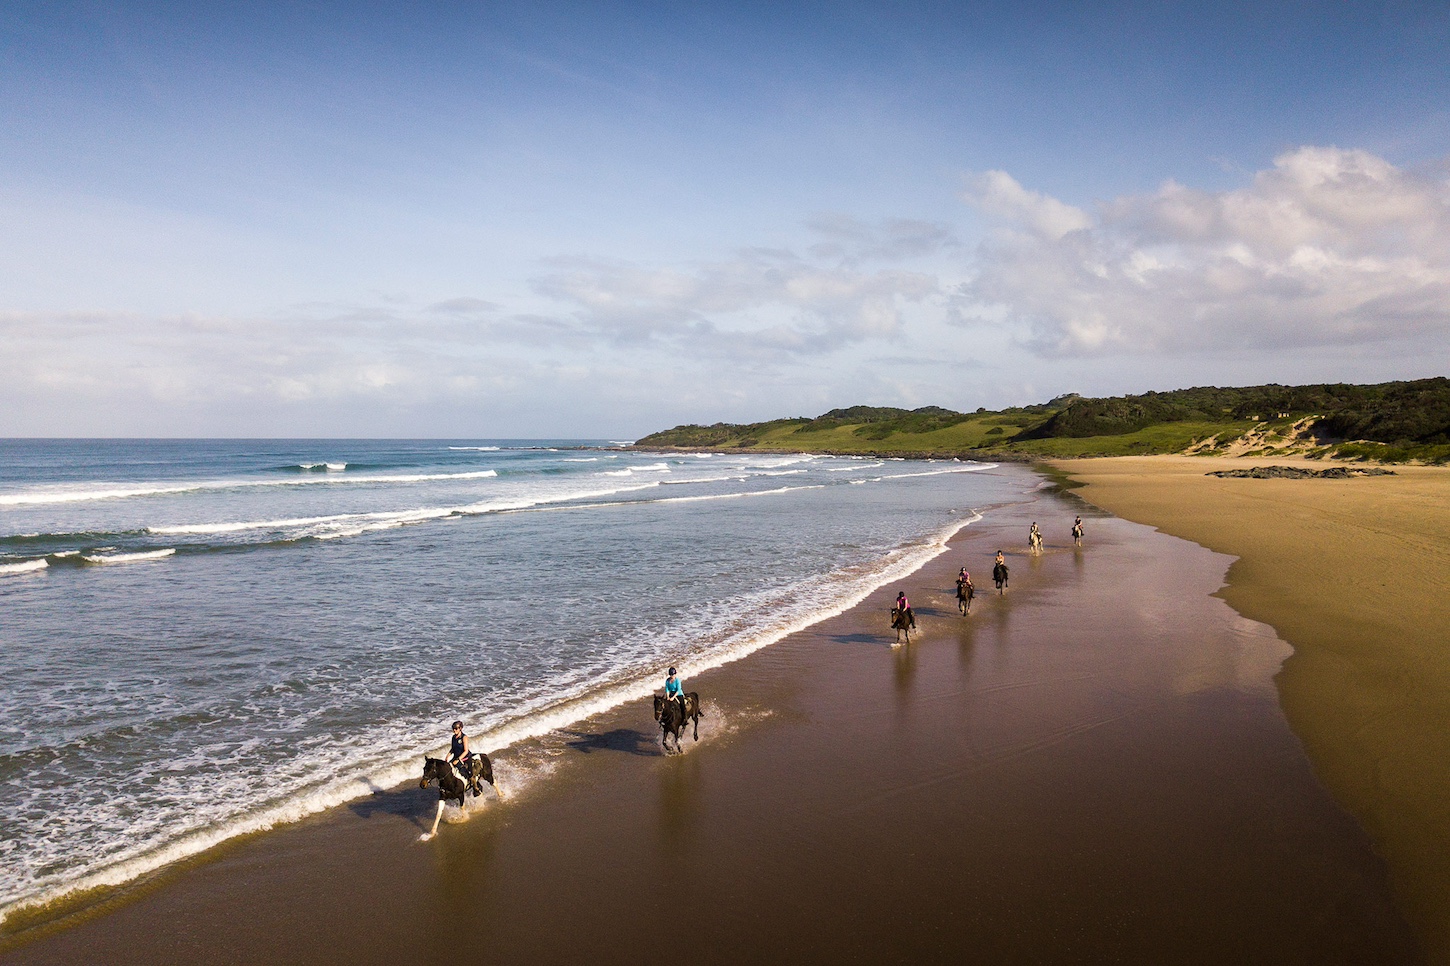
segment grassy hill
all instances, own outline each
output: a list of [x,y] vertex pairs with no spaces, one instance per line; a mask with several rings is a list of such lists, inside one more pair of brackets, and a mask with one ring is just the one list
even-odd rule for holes
[[750,424],[683,425],[637,440],[638,447],[827,452],[849,454],[920,455],[1020,458],[1187,453],[1238,455],[1286,455],[1443,463],[1450,459],[1450,379],[1440,378],[1372,385],[1326,384],[1294,387],[1274,385],[1237,388],[1201,387],[1135,396],[1086,398],[1072,394],[1038,405],[966,414],[932,406],[914,410],[860,406],[833,410],[815,418],[797,417]]

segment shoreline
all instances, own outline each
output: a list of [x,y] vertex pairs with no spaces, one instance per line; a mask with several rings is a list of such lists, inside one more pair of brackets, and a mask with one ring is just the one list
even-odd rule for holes
[[[889,955],[958,962],[963,941],[997,957],[1069,962],[1088,956],[1243,955],[1270,950],[1279,962],[1418,961],[1415,945],[1388,899],[1383,870],[1360,829],[1324,794],[1280,714],[1271,682],[1284,646],[1212,598],[1227,561],[1199,548],[1115,519],[1093,523],[1086,552],[1073,551],[1049,525],[1049,554],[1031,558],[1021,544],[1028,517],[1072,514],[1072,504],[1017,467],[1001,469],[1023,479],[1025,502],[1001,508],[953,537],[949,550],[902,579],[922,619],[922,638],[894,649],[874,597],[696,679],[709,715],[683,757],[661,757],[644,700],[618,706],[498,756],[548,777],[487,806],[420,846],[437,794],[401,786],[233,845],[139,884],[108,908],[42,928],[5,951],[19,963],[94,957],[104,961],[289,962],[305,957],[400,962],[429,960],[429,941],[460,920],[475,924],[498,959],[552,961],[568,956],[620,963],[654,946],[678,903],[652,900],[663,881],[687,903],[692,947],[704,961],[873,961]],[[969,561],[980,587],[972,618],[957,617],[949,578]],[[1006,548],[1016,579],[1006,598],[990,597],[989,553]],[[1210,638],[1190,653],[1163,646],[1168,627]],[[1142,606],[1124,612],[1111,603],[1121,593],[1141,594]]]
[[[1337,480],[1216,478],[1204,475],[1209,464],[1188,456],[1054,461],[1054,469],[1086,485],[1072,492],[1099,507],[1236,558],[1218,595],[1241,614],[1273,627],[1295,650],[1276,678],[1284,714],[1304,744],[1321,780],[1370,833],[1389,864],[1397,895],[1435,962],[1450,962],[1450,766],[1450,664],[1442,650],[1450,635],[1450,471],[1437,467],[1396,466],[1396,475]],[[1213,464],[1247,469],[1272,464],[1316,465],[1282,458],[1239,458]]]
[[[150,880],[167,877],[173,870],[206,863],[210,855],[240,843],[346,807],[373,794],[381,786],[393,792],[411,785],[415,769],[411,764],[385,764],[254,814],[239,816],[218,830],[195,833],[96,871],[49,893],[0,907],[0,952],[10,937],[21,937],[54,921],[87,915],[90,908],[110,906],[133,887],[144,887]],[[979,511],[960,511],[971,514],[940,528],[896,559],[866,573],[837,600],[785,624],[756,627],[741,640],[727,642],[696,665],[696,674],[729,665],[857,606],[886,585],[910,575],[946,551],[949,541],[962,530],[983,519]],[[494,756],[551,734],[649,698],[656,690],[654,675],[644,678],[614,682],[546,707],[528,711],[473,736],[474,748]],[[442,756],[445,745],[438,743],[410,754]]]

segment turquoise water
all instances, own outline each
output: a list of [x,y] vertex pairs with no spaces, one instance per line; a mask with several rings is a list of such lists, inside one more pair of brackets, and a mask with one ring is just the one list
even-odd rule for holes
[[[478,746],[492,751],[650,691],[671,663],[688,675],[735,658],[857,602],[936,554],[945,538],[989,505],[1020,498],[1021,481],[987,473],[977,464],[795,456],[667,455],[621,451],[607,441],[46,441],[0,440],[0,913],[84,885],[120,882],[232,836],[298,817],[415,776],[418,755],[446,745],[446,721],[461,716]],[[56,785],[79,792],[63,806]]]

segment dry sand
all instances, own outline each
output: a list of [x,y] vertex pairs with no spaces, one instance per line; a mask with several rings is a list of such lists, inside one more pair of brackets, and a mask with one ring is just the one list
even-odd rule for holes
[[[895,591],[686,684],[702,693],[709,716],[683,756],[663,757],[647,703],[633,703],[495,757],[511,793],[421,844],[437,793],[408,786],[234,845],[131,891],[106,910],[21,937],[4,957],[12,963],[414,963],[482,960],[515,963],[625,963],[676,958],[693,963],[1393,963],[1422,961],[1419,945],[1392,900],[1385,868],[1363,830],[1325,791],[1281,713],[1272,680],[1289,647],[1215,597],[1229,559],[1137,524],[1107,517],[1091,519],[1087,546],[1075,551],[1066,532],[1079,502],[1034,490],[1038,479],[1019,467],[1001,468],[1022,481],[1023,503],[997,508],[959,534],[949,552],[904,582],[924,632],[908,646],[890,647],[885,610]],[[955,613],[951,577],[966,563],[983,589],[970,618]],[[1013,569],[1006,597],[988,591],[991,555],[1002,546]],[[1037,558],[1024,552],[1028,522],[1043,522],[1048,551]]]
[[1450,470],[1430,467],[1395,468],[1398,475],[1344,480],[1222,479],[1204,475],[1211,470],[1274,464],[1323,465],[1282,459],[1229,460],[1174,457],[1144,457],[1064,461],[1054,465],[1090,485],[1075,492],[1104,509],[1237,558],[1221,596],[1241,614],[1272,626],[1295,650],[1277,679],[1284,711],[1308,751],[1316,771],[1338,800],[1360,819],[1388,860],[1397,894],[1435,961],[1450,962]]

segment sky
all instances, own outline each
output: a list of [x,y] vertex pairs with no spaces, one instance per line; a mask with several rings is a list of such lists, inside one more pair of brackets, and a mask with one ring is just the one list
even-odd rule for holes
[[0,436],[631,438],[678,424],[755,421],[861,404],[972,410],[1042,402],[1066,392],[1109,395],[1205,385],[1380,381],[1450,374],[1450,3],[969,3],[121,3],[17,1],[0,20]]

